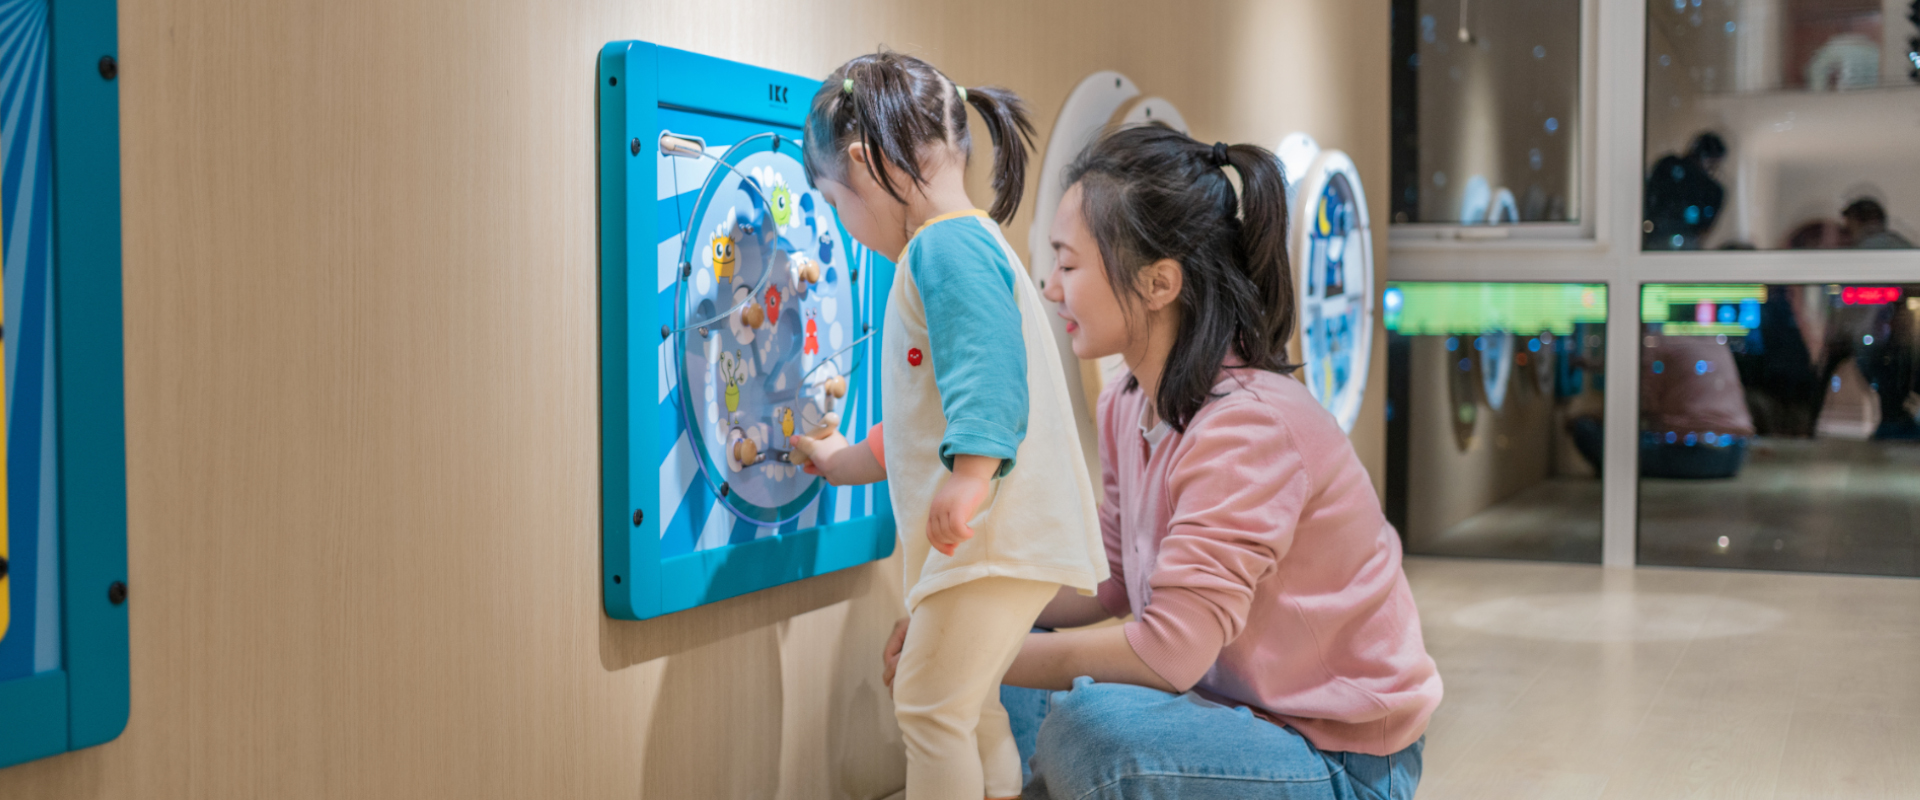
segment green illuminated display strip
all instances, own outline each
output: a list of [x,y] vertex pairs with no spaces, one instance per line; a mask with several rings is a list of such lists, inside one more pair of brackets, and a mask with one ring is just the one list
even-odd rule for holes
[[1740,324],[1667,322],[1658,330],[1664,336],[1708,336],[1723,335],[1735,337],[1745,337],[1750,329]]
[[1766,288],[1764,284],[1647,284],[1642,289],[1641,320],[1652,322],[1668,322],[1672,305],[1695,305],[1701,302],[1738,305],[1743,300],[1766,301]]
[[1384,303],[1386,329],[1405,335],[1452,335],[1500,331],[1527,333],[1546,331],[1567,336],[1578,323],[1605,323],[1607,316],[1607,291],[1603,284],[1549,283],[1389,282]]

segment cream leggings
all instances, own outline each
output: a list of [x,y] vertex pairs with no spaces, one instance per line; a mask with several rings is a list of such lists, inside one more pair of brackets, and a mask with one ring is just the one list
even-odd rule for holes
[[1038,616],[1057,593],[1059,584],[993,576],[968,582],[927,596],[912,614],[893,689],[893,698],[908,757],[906,800],[974,800],[1017,797],[1021,792],[1022,768],[1007,716],[999,700],[999,685]]

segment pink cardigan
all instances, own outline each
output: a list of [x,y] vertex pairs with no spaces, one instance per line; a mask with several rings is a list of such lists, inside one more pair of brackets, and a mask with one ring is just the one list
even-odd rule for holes
[[1423,643],[1419,617],[1401,564],[1401,546],[1347,437],[1301,383],[1269,371],[1228,369],[1183,434],[1165,428],[1154,445],[1139,426],[1146,397],[1117,380],[1101,396],[1099,414],[1104,499],[1100,513],[1112,577],[1100,587],[1099,600],[1115,616],[1136,615],[1124,631],[1135,652],[1167,682],[1225,703],[1244,704],[1272,721],[1293,727],[1320,749],[1388,756],[1418,740],[1442,696],[1441,678]]

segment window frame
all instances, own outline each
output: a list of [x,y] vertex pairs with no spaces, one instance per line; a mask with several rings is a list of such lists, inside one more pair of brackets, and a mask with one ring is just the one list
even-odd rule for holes
[[1389,247],[1442,251],[1510,248],[1522,250],[1568,244],[1578,247],[1591,247],[1596,241],[1595,217],[1600,196],[1596,189],[1597,167],[1595,138],[1598,133],[1596,87],[1600,64],[1595,24],[1600,0],[1581,0],[1580,19],[1579,109],[1581,115],[1575,157],[1578,164],[1575,195],[1579,201],[1579,219],[1567,222],[1529,222],[1469,225],[1443,222],[1392,222],[1388,214]]
[[1920,251],[1820,251],[1820,276],[1810,279],[1805,251],[1642,251],[1640,230],[1642,175],[1645,158],[1647,10],[1644,2],[1606,3],[1586,0],[1582,89],[1584,155],[1592,176],[1582,187],[1591,191],[1582,222],[1593,233],[1586,239],[1514,238],[1492,241],[1439,237],[1431,228],[1472,229],[1490,226],[1391,225],[1384,280],[1605,282],[1609,297],[1603,486],[1603,566],[1632,566],[1637,563],[1639,394],[1640,296],[1645,283],[1859,283],[1920,281]]

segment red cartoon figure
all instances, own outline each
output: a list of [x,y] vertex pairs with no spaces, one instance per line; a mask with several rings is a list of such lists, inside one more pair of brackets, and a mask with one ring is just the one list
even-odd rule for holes
[[769,321],[777,326],[779,317],[782,299],[777,287],[769,287],[765,295],[765,305]]
[[817,323],[809,314],[805,324],[805,337],[803,347],[803,354],[811,355],[819,353],[819,346],[817,336]]

